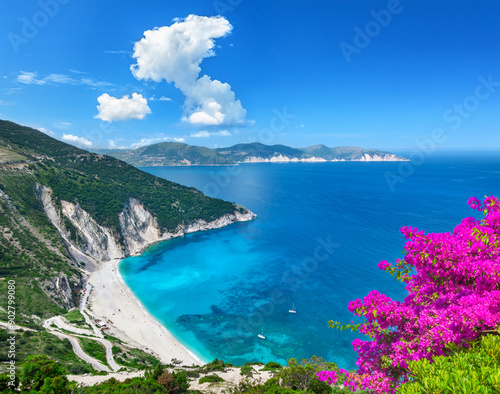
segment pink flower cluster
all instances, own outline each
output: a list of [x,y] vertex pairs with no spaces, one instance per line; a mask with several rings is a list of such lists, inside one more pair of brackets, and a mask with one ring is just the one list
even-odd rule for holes
[[[394,266],[385,261],[379,263],[379,268],[393,274],[399,274],[399,278],[406,283],[407,296],[403,302],[397,302],[376,291],[372,291],[362,300],[356,300],[349,303],[349,310],[358,316],[364,317],[365,321],[358,331],[370,337],[372,341],[354,340],[353,347],[358,354],[357,364],[359,368],[357,374],[344,373],[346,380],[343,384],[353,389],[368,389],[376,393],[389,393],[408,378],[407,362],[447,354],[447,346],[451,344],[466,347],[468,341],[476,340],[483,331],[497,329],[500,325],[500,201],[495,197],[488,197],[481,203],[477,198],[471,198],[468,203],[472,208],[485,213],[485,218],[480,221],[470,217],[466,218],[450,233],[432,233],[427,235],[415,228],[405,227],[401,229],[406,239],[404,260],[397,260]],[[325,373],[317,378],[325,381]]]

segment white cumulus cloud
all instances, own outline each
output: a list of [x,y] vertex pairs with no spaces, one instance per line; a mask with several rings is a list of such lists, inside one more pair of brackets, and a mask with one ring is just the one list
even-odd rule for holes
[[131,66],[132,73],[139,80],[152,80],[156,82],[166,81],[182,91],[186,98],[184,106],[184,113],[183,120],[192,124],[204,126],[237,125],[245,123],[246,111],[236,97],[229,84],[214,80],[206,75],[199,77],[201,70],[200,65],[204,58],[214,56],[215,39],[225,36],[231,32],[233,26],[223,17],[204,17],[190,14],[186,19],[176,19],[174,24],[146,31],[143,38],[135,44],[133,57],[138,62]]
[[128,95],[124,96],[120,99],[111,96],[105,93],[98,97],[99,104],[97,107],[99,114],[95,117],[104,121],[111,122],[118,120],[137,119],[142,120],[145,116],[151,112],[146,99],[141,94],[133,93],[131,99]]
[[85,147],[91,147],[93,146],[92,142],[87,139],[83,137],[79,137],[74,135],[68,134],[63,134],[62,138],[63,140],[74,144],[77,145]]

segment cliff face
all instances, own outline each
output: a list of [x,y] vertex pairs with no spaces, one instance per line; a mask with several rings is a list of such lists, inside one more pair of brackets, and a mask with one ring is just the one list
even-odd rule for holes
[[409,160],[393,154],[388,153],[374,154],[363,153],[349,158],[338,158],[328,159],[321,157],[303,157],[299,158],[295,157],[290,157],[281,154],[270,158],[253,156],[245,158],[244,163],[268,163],[291,162],[307,162],[312,163],[333,161],[331,162],[344,161],[361,161],[365,162],[396,161],[407,161]]
[[289,157],[281,154],[270,158],[258,157],[253,156],[245,159],[244,163],[257,163],[268,162],[272,163],[287,162],[326,162],[327,160],[323,158],[319,157],[309,157],[305,158]]
[[[200,220],[187,225],[180,225],[176,232],[161,232],[155,217],[151,215],[137,199],[130,198],[124,209],[119,215],[121,234],[116,234],[111,230],[100,225],[85,211],[79,206],[66,201],[60,201],[61,209],[56,206],[51,188],[41,185],[37,185],[35,191],[38,199],[42,205],[47,216],[63,238],[71,255],[76,262],[83,262],[87,272],[93,271],[103,262],[139,254],[146,247],[157,242],[181,236],[188,233],[220,228],[236,222],[250,221],[257,216],[249,211],[242,213],[238,211],[225,215],[211,222]],[[70,223],[72,229],[70,230],[65,223]]]

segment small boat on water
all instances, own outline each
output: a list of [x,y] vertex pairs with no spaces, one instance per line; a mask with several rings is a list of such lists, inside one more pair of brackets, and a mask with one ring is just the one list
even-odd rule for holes
[[292,307],[289,311],[289,313],[294,314],[296,314],[296,311],[294,303],[292,303]]
[[263,334],[263,327],[260,334],[258,334],[258,337],[261,339],[266,339],[264,335]]

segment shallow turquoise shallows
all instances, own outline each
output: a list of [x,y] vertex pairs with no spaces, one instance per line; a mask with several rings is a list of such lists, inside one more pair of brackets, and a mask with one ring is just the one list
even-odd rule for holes
[[[160,177],[198,188],[207,194],[246,206],[259,216],[255,221],[235,224],[223,229],[194,234],[151,247],[142,256],[125,259],[120,266],[126,282],[151,313],[160,321],[187,347],[207,362],[217,358],[240,365],[246,362],[275,360],[284,363],[286,359],[320,356],[345,368],[355,368],[356,357],[351,344],[356,335],[328,328],[328,320],[347,322],[357,321],[347,309],[348,301],[365,296],[373,288],[403,301],[404,287],[376,268],[380,260],[394,261],[403,257],[404,238],[398,231],[404,225],[415,226],[428,232],[452,231],[462,218],[476,214],[466,204],[469,196],[500,195],[500,155],[486,154],[454,154],[428,157],[423,164],[345,162],[329,163],[247,164],[236,167],[151,167],[144,170]],[[296,313],[288,313],[294,304]]]

